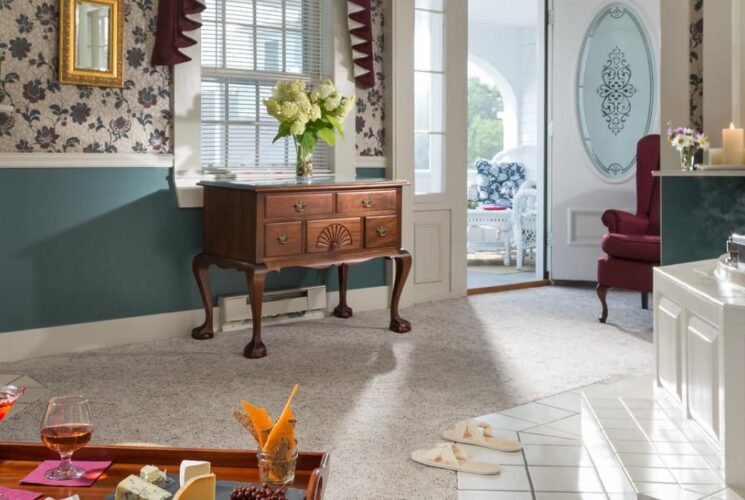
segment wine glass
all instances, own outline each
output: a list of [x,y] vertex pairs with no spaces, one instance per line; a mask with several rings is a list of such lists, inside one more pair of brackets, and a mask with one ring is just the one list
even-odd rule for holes
[[19,387],[11,385],[0,385],[0,421],[2,421],[7,415],[18,399],[25,391],[25,387]]
[[40,434],[43,442],[48,448],[59,453],[61,460],[59,466],[46,472],[45,477],[51,480],[65,480],[79,478],[85,474],[85,470],[74,465],[71,460],[73,453],[87,445],[92,436],[93,426],[88,400],[80,396],[64,396],[52,398],[49,402],[42,421]]

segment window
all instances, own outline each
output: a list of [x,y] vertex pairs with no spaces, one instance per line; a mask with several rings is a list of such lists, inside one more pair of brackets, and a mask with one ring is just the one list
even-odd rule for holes
[[415,190],[417,194],[436,193],[442,192],[443,177],[444,129],[444,87],[445,83],[444,56],[444,0],[415,0],[415,56],[414,61],[415,97]]
[[[224,169],[264,172],[294,171],[295,152],[292,137],[271,143],[277,132],[278,122],[267,114],[261,101],[269,97],[277,80],[302,79],[310,86],[315,86],[322,80],[323,52],[321,41],[321,0],[206,0],[207,8],[202,16],[201,41],[201,154],[202,168],[206,171]],[[319,145],[314,156],[315,171],[327,170],[330,165],[330,150]]]

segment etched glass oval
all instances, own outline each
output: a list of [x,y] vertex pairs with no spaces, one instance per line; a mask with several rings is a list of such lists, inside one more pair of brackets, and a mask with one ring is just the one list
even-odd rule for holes
[[604,9],[593,21],[583,45],[579,71],[578,90],[579,121],[586,150],[599,172],[608,179],[623,179],[635,172],[636,162],[636,145],[638,140],[652,131],[655,108],[656,81],[653,49],[646,30],[640,18],[629,5],[613,4]]

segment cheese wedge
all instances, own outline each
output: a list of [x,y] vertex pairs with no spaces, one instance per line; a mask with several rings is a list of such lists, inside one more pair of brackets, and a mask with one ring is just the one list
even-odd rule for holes
[[118,484],[115,494],[115,500],[164,500],[169,499],[173,496],[168,492],[153,484],[149,483],[135,475],[130,475]]
[[175,494],[174,500],[215,500],[216,490],[216,478],[215,474],[207,474],[194,477],[187,481]]
[[205,461],[183,460],[180,465],[179,479],[180,479],[179,485],[182,487],[191,479],[195,477],[209,474],[211,471],[211,467],[210,463]]

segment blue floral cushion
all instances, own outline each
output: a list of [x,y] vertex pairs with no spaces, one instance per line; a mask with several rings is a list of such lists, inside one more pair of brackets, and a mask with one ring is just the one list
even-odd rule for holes
[[494,164],[487,160],[477,160],[475,165],[477,172],[476,179],[479,195],[479,201],[488,205],[502,205],[511,206],[513,198],[525,180],[526,176],[525,168],[520,163],[504,163]]

